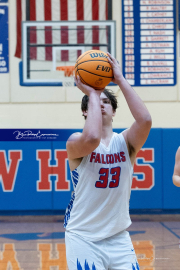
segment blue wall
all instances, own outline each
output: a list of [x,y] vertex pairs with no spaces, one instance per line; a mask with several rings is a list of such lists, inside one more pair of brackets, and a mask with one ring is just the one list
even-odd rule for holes
[[[0,211],[18,211],[29,210],[33,211],[38,210],[54,211],[59,210],[65,210],[69,202],[73,188],[70,178],[70,172],[67,158],[66,147],[66,141],[70,134],[78,130],[47,130],[43,129],[39,130],[19,130],[19,131],[8,129],[10,130],[1,130],[0,135]],[[148,138],[145,144],[137,157],[136,164],[134,168],[134,175],[131,195],[130,206],[130,210],[137,209],[180,209],[180,202],[179,198],[180,192],[180,188],[175,187],[172,182],[172,177],[174,166],[175,154],[180,143],[180,129],[152,129]],[[115,129],[116,132],[121,132],[123,129]]]

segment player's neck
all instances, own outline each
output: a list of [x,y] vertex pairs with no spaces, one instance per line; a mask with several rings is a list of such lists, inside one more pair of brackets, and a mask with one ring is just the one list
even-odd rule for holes
[[113,134],[112,125],[111,126],[103,125],[102,128],[102,135],[101,139],[104,140],[110,140]]

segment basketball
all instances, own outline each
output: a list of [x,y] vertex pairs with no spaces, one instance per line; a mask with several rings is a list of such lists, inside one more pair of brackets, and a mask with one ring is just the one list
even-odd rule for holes
[[75,67],[75,78],[79,75],[81,82],[97,90],[99,90],[103,88],[109,84],[113,78],[113,71],[111,66],[107,59],[108,55],[104,52],[99,50],[91,50],[87,51],[81,55],[79,57],[76,62]]

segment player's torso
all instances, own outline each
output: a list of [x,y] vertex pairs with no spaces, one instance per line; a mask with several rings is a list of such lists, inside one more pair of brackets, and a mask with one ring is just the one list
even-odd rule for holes
[[114,133],[108,147],[101,143],[91,154],[83,158],[81,163],[72,173],[72,179],[74,186],[75,194],[69,214],[67,229],[72,230],[84,230],[88,232],[92,231],[92,226],[98,230],[101,228],[106,231],[107,224],[114,226],[120,215],[127,217],[127,211],[129,208],[129,201],[132,177],[132,173],[133,171],[125,141],[122,135]]

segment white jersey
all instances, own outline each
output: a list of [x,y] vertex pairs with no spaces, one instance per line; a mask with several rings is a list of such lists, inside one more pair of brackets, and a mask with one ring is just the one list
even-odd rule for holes
[[129,202],[131,189],[133,169],[125,140],[122,134],[113,133],[113,137],[112,137],[108,147],[107,147],[102,143],[90,154],[82,159],[81,163],[75,170],[71,172],[72,180],[74,187],[74,192],[65,214],[64,226],[68,232],[70,231],[79,235],[86,240],[93,241],[98,241],[104,239],[122,231],[129,227],[131,223],[129,212]]

